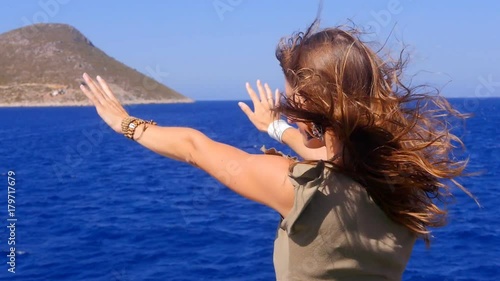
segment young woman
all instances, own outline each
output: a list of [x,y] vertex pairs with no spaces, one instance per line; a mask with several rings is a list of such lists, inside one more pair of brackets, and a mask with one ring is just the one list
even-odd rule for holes
[[[246,84],[257,112],[240,103],[241,108],[261,130],[267,130],[275,138],[288,144],[307,160],[302,162],[272,154],[252,155],[236,148],[210,139],[200,132],[190,128],[162,127],[153,122],[129,116],[101,77],[96,82],[84,73],[86,84],[80,88],[95,106],[98,113],[111,128],[151,150],[164,156],[186,162],[205,171],[238,194],[276,210],[281,216],[274,247],[274,261],[277,280],[400,280],[416,239],[420,237],[429,243],[429,227],[443,226],[447,212],[438,207],[434,200],[448,194],[448,186],[444,182],[460,186],[454,179],[462,174],[466,162],[456,161],[452,154],[453,144],[462,142],[448,129],[446,117],[450,115],[461,117],[443,98],[418,92],[420,88],[411,88],[403,84],[400,77],[403,64],[401,60],[385,61],[360,40],[356,31],[334,28],[314,32],[314,23],[306,32],[297,34],[279,44],[276,54],[284,73],[286,92],[279,103],[273,103],[271,91],[258,83],[259,96]],[[297,125],[299,130],[289,129],[284,121],[273,121],[281,113]],[[260,116],[263,111],[272,120],[262,122]]]

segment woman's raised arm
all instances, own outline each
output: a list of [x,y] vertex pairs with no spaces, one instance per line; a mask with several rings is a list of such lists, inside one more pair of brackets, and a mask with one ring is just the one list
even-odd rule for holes
[[[195,129],[176,127],[165,127],[149,125],[147,130],[143,131],[144,124],[140,124],[135,130],[134,138],[138,143],[151,150],[166,157],[189,163],[205,171],[213,177],[240,195],[252,200],[266,205],[279,212],[282,216],[286,216],[292,207],[294,198],[293,187],[287,176],[290,162],[287,158],[268,155],[253,155],[231,146],[214,141]],[[81,85],[81,89],[94,105],[101,118],[116,132],[122,133],[121,124],[122,120],[129,116],[102,78],[97,77],[97,84],[87,75],[83,75],[88,86]]]

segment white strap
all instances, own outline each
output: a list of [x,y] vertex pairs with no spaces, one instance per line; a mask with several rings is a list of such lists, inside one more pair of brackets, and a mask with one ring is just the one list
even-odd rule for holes
[[282,136],[285,130],[289,129],[287,128],[292,128],[285,120],[279,119],[274,121],[268,126],[268,127],[267,131],[270,137],[282,143]]

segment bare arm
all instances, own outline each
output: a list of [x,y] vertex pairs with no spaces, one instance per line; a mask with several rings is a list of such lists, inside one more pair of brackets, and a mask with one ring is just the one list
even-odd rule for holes
[[[137,141],[141,145],[163,156],[188,163],[205,171],[213,177],[240,195],[249,199],[266,205],[274,209],[285,217],[293,205],[293,187],[287,177],[288,169],[290,162],[284,158],[267,155],[256,155],[250,154],[231,146],[212,140],[199,131],[189,128],[150,126]],[[142,131],[143,124],[136,129],[136,136],[138,131]]]
[[[144,125],[140,125],[136,128],[134,137],[139,144],[163,156],[189,163],[205,171],[219,181],[237,193],[247,198],[266,205],[279,212],[282,216],[286,216],[292,207],[294,198],[293,186],[287,177],[290,162],[286,158],[267,155],[252,155],[228,145],[214,141],[198,131],[190,128],[172,127],[164,127],[149,125],[146,131],[142,132]],[[81,86],[82,90],[96,107],[97,112],[103,119],[110,126],[117,132],[121,132],[121,120],[128,115],[103,80],[98,78],[99,86],[89,76],[83,75],[89,87]]]
[[[259,93],[259,97],[247,82],[246,87],[254,106],[254,112],[244,103],[240,102],[239,104],[242,110],[258,130],[262,132],[267,132],[268,127],[273,121],[278,119],[280,117],[274,115],[271,110],[272,106],[277,106],[279,101],[279,91],[275,92],[274,102],[272,92],[267,83],[263,87],[260,81],[257,81],[257,85]],[[299,129],[291,128],[285,130],[281,140],[302,158],[308,160],[316,160],[321,159],[326,160],[327,156],[326,147],[314,149],[306,147],[303,141],[302,136],[298,130]]]

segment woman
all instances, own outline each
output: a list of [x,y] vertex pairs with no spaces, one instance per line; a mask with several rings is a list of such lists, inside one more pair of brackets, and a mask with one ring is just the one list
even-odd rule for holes
[[269,129],[259,116],[267,114],[270,121],[283,114],[300,129],[292,129],[283,121],[275,120],[269,128],[270,135],[288,144],[308,161],[298,162],[288,157],[276,157],[274,150],[262,155],[252,155],[236,148],[211,140],[199,131],[190,128],[162,127],[153,122],[129,116],[113,94],[104,80],[97,76],[97,83],[84,73],[85,85],[80,88],[96,107],[98,113],[111,128],[159,154],[188,163],[202,169],[240,195],[268,206],[280,213],[281,219],[275,241],[274,261],[277,280],[400,280],[416,239],[420,237],[429,243],[429,227],[443,226],[447,212],[438,207],[433,200],[449,194],[445,181],[461,186],[454,179],[462,174],[466,162],[458,161],[451,155],[454,143],[462,143],[449,130],[445,117],[449,115],[463,117],[450,107],[445,99],[417,92],[420,88],[409,88],[402,83],[400,77],[403,64],[401,60],[385,61],[360,40],[355,31],[333,28],[315,32],[312,24],[305,34],[299,33],[280,43],[276,52],[285,76],[286,94],[282,97],[283,101],[273,106],[271,90],[258,83],[259,96],[247,85],[256,113],[240,102],[242,109],[261,130]]

